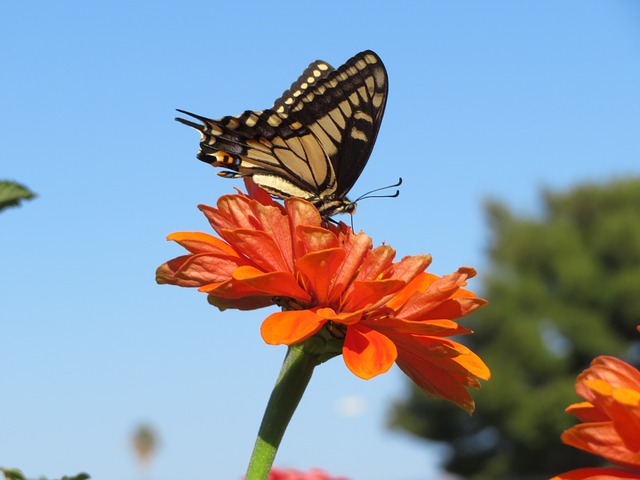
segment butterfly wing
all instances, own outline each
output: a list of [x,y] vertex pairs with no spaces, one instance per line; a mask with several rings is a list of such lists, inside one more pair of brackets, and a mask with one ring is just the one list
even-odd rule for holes
[[335,69],[327,63],[321,60],[316,60],[309,65],[295,82],[275,102],[271,109],[281,114],[287,114],[295,99],[314,86],[331,72]]
[[344,197],[359,177],[369,158],[377,136],[384,112],[388,91],[388,79],[386,70],[380,58],[373,51],[364,51],[353,57],[337,70],[329,71],[315,86],[301,92],[297,96],[295,91],[289,99],[282,97],[279,101],[290,107],[284,111],[291,118],[308,127],[314,134],[329,157],[337,179],[336,197]]
[[336,71],[323,61],[313,62],[282,96],[274,104],[273,110],[247,111],[238,116],[229,116],[215,120],[178,110],[199,120],[202,124],[179,118],[177,120],[198,130],[201,134],[199,159],[228,170],[218,174],[227,177],[252,176],[254,181],[271,193],[282,197],[297,196],[311,201],[322,210],[324,204],[332,204],[324,210],[341,211],[340,206],[332,203],[337,199],[349,203],[344,197],[357,179],[367,162],[377,135],[386,103],[387,89],[387,77],[383,64],[374,52],[367,51],[356,55]]

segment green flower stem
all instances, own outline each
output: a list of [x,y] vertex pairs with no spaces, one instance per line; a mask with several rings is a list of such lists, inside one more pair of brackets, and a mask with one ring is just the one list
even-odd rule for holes
[[314,369],[320,362],[316,355],[305,352],[303,343],[289,347],[279,375],[266,408],[246,474],[245,480],[267,480],[278,448],[291,418],[311,378]]

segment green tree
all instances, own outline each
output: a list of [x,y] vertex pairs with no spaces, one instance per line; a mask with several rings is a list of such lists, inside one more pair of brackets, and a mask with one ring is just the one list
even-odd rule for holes
[[547,479],[556,474],[582,466],[597,466],[599,459],[561,444],[559,435],[576,421],[563,411],[568,404],[581,400],[574,393],[575,377],[598,355],[605,354],[617,356],[633,363],[638,360],[639,335],[635,328],[640,322],[640,178],[613,181],[602,185],[592,184],[580,186],[566,193],[543,192],[543,210],[540,216],[528,218],[514,215],[503,203],[489,202],[486,209],[492,231],[489,249],[490,267],[483,279],[483,296],[491,302],[487,308],[479,310],[466,324],[477,332],[466,341],[491,367],[493,378],[474,395],[478,407],[472,417],[444,402],[431,400],[415,389],[392,409],[391,427],[405,430],[418,437],[448,444],[450,453],[444,467],[449,471],[473,480],[524,479]]

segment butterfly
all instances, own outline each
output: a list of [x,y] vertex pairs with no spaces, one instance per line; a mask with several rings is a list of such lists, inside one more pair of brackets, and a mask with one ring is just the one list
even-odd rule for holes
[[182,118],[176,120],[198,130],[201,136],[200,147],[197,158],[223,170],[217,174],[228,179],[250,176],[254,182],[272,195],[281,198],[298,197],[313,203],[325,219],[339,213],[353,213],[357,205],[345,197],[360,175],[369,158],[377,136],[385,108],[388,91],[387,71],[378,55],[371,51],[362,51],[336,70],[321,60],[312,62],[295,82],[274,103],[273,108],[257,111],[248,111],[236,116],[227,116],[214,120],[182,110],[177,111],[202,122],[198,123]]

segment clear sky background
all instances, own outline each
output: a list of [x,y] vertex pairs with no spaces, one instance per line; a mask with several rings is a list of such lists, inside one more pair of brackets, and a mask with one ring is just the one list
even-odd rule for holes
[[[0,216],[0,465],[22,468],[29,475],[59,476],[87,470],[95,480],[140,479],[128,440],[138,423],[151,422],[162,440],[149,479],[239,479],[245,470],[258,425],[286,349],[263,344],[258,327],[269,311],[219,313],[196,291],[154,284],[155,267],[183,251],[164,240],[169,232],[207,229],[208,223],[195,207],[232,191],[241,182],[219,179],[212,168],[196,159],[197,133],[173,121],[175,107],[214,117],[269,107],[313,59],[324,59],[336,67],[364,48],[378,52],[388,68],[390,89],[386,113],[372,156],[351,197],[405,178],[399,199],[362,201],[354,221],[375,240],[391,244],[401,256],[429,252],[435,259],[429,271],[444,275],[465,264],[485,269],[488,232],[482,205],[487,198],[499,198],[520,213],[536,213],[541,186],[564,190],[578,183],[640,173],[640,3],[636,0],[434,1],[210,2],[119,1],[0,2],[0,178],[22,181],[40,197]],[[424,480],[434,478],[439,456],[433,448],[384,427],[390,404],[404,395],[407,385],[398,370],[366,382],[351,375],[338,357],[318,369],[281,446],[276,464],[304,469],[318,466],[356,480]]]

